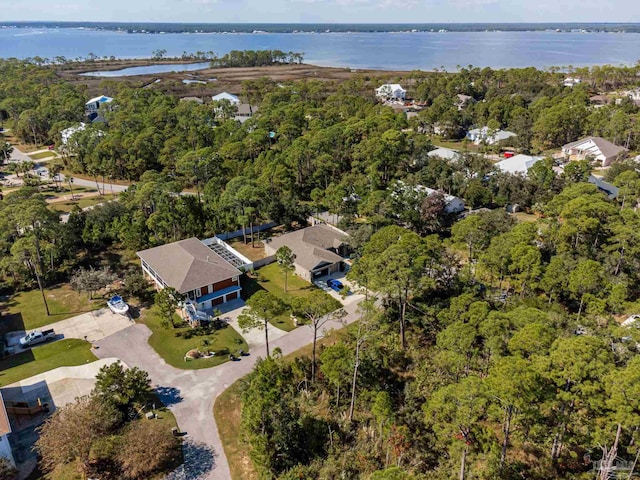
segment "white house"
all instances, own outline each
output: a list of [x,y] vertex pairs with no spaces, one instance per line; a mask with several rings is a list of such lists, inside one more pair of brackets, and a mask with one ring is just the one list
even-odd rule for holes
[[86,124],[82,122],[75,126],[65,129],[60,132],[61,137],[61,141],[63,145],[67,145],[71,137],[77,132],[82,131],[86,129]]
[[458,160],[459,156],[459,152],[455,150],[443,147],[440,147],[428,152],[426,156],[433,157],[437,157],[448,160],[454,161]]
[[212,101],[216,102],[219,101],[226,100],[235,105],[241,104],[240,103],[240,99],[236,96],[232,94],[226,92],[222,92],[222,93],[212,96]]
[[568,77],[564,79],[563,85],[566,87],[573,87],[581,83],[581,79],[580,78]]
[[422,185],[409,186],[401,181],[397,181],[395,191],[391,192],[392,197],[396,197],[409,194],[424,196],[425,198],[437,193],[443,193],[445,204],[445,212],[451,214],[459,213],[465,210],[465,206],[464,202],[461,198],[450,195],[438,190],[433,189]]
[[577,141],[567,144],[562,147],[562,153],[571,160],[577,160],[592,159],[604,167],[609,166],[613,161],[623,157],[629,151],[624,147],[619,146],[601,137],[588,137]]
[[406,91],[401,85],[397,84],[384,84],[379,87],[375,90],[376,94],[376,97],[382,100],[389,100],[404,101],[406,97]]
[[8,459],[13,466],[15,463],[12,452],[12,449],[8,439],[8,435],[12,432],[11,427],[7,414],[1,392],[0,394],[0,457],[4,457]]
[[490,128],[486,126],[481,128],[471,130],[467,133],[466,137],[477,145],[478,145],[484,142],[489,145],[494,145],[502,142],[518,135],[509,131],[488,129]]
[[507,158],[499,162],[494,166],[504,173],[527,175],[528,170],[536,163],[543,159],[540,157],[519,154],[509,158]]
[[101,113],[104,109],[104,106],[112,102],[113,98],[103,95],[93,98],[86,102],[85,107],[85,113],[91,122],[104,122],[105,120]]

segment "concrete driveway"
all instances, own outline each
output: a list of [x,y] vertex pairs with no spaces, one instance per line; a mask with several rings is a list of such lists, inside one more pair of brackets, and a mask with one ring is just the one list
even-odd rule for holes
[[[251,372],[258,359],[265,354],[259,349],[236,361],[226,363],[216,367],[200,370],[181,370],[168,365],[164,361],[148,344],[148,339],[152,332],[143,324],[135,324],[95,343],[94,353],[103,358],[118,358],[130,366],[136,366],[148,372],[159,395],[163,401],[173,412],[182,431],[186,433],[184,446],[185,464],[170,476],[171,480],[229,479],[230,475],[228,463],[223,451],[213,414],[213,407],[216,397],[237,380]],[[269,341],[272,348],[278,347],[287,355],[312,342],[313,329],[302,327]],[[345,306],[347,314],[344,323],[330,321],[325,325],[324,330],[337,329],[358,319],[357,306],[363,296],[355,295],[354,301]]]
[[[90,312],[84,313],[74,317],[47,325],[40,328],[41,330],[54,329],[56,335],[56,339],[71,338],[85,339],[90,342],[94,342],[118,332],[119,331],[132,325],[132,321],[127,317],[115,314],[106,308]],[[24,331],[8,332],[5,337],[9,346],[17,346],[19,339],[25,335]]]
[[115,358],[105,358],[83,365],[68,367],[60,367],[9,385],[0,389],[5,401],[10,401],[35,403],[39,397],[42,401],[58,408],[73,402],[80,396],[89,395],[95,384],[95,377],[100,369],[119,360]]
[[[225,321],[237,331],[246,341],[249,347],[250,351],[260,351],[265,345],[265,333],[263,330],[253,329],[245,332],[238,324],[238,316],[241,314],[245,304],[240,300],[237,308],[221,315],[220,318]],[[282,337],[288,333],[270,324],[268,326],[268,334],[270,343],[276,339]]]

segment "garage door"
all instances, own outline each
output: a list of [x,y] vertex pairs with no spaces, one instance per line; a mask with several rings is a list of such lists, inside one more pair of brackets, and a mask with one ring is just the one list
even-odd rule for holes
[[219,305],[223,303],[224,303],[224,301],[223,297],[219,297],[212,300],[212,305],[214,306]]
[[314,273],[314,278],[316,278],[328,275],[329,274],[329,270],[330,269],[326,268],[319,271],[315,272]]

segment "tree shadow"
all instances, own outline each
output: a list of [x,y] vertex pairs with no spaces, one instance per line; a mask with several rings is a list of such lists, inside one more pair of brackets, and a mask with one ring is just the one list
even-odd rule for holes
[[168,480],[199,480],[207,478],[209,473],[215,468],[217,455],[213,449],[206,444],[187,439],[183,444],[183,449],[184,463],[178,468],[165,477]]
[[180,390],[174,387],[159,386],[154,389],[161,402],[167,407],[180,403],[183,401]]

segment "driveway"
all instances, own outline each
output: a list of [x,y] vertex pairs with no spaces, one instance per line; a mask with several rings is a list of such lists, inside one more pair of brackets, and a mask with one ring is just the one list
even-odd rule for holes
[[[101,339],[114,334],[132,325],[132,321],[127,317],[115,314],[107,308],[81,314],[77,316],[41,327],[40,330],[50,329],[54,329],[57,339],[66,338],[72,338],[85,339],[90,342],[94,342]],[[8,332],[5,337],[7,341],[8,346],[17,346],[20,338],[26,335],[24,331]]]
[[[237,331],[246,341],[249,347],[250,351],[257,351],[265,346],[265,333],[263,330],[253,329],[245,332],[238,324],[238,317],[242,312],[245,303],[238,299],[238,308],[223,314],[219,317],[225,321]],[[270,324],[267,326],[270,345],[275,339],[282,337],[288,333]]]
[[[230,362],[209,369],[197,370],[180,370],[166,364],[148,344],[148,339],[151,333],[147,327],[141,324],[135,324],[95,343],[94,353],[102,358],[118,358],[130,366],[136,366],[148,372],[159,395],[163,401],[173,412],[182,431],[186,434],[184,447],[185,464],[168,478],[175,480],[228,480],[230,476],[229,466],[222,447],[213,415],[213,407],[215,400],[223,391],[237,380],[250,373],[258,360],[263,354],[260,347],[238,361]],[[301,327],[270,341],[270,346],[274,348],[278,347],[287,355],[312,342],[313,332],[311,328]],[[329,321],[325,326],[325,330],[338,329],[358,318],[357,299],[345,307],[347,314],[344,323]]]

